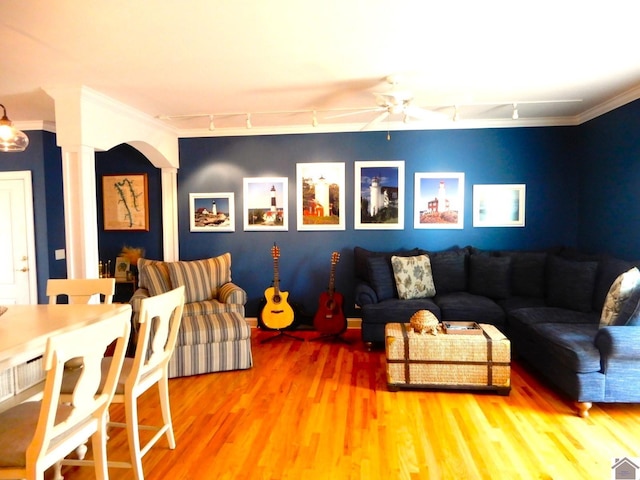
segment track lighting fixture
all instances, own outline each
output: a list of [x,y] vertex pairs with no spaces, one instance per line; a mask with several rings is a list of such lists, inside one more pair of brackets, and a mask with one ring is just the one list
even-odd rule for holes
[[517,105],[518,105],[517,103],[513,103],[513,109],[512,118],[513,120],[517,120],[519,117],[518,109]]
[[459,116],[459,112],[458,107],[456,104],[454,107],[454,112],[453,121],[455,122],[459,121],[460,117]]
[[4,105],[0,104],[3,110],[3,115],[0,119],[0,151],[9,152],[21,152],[25,150],[29,143],[29,139],[26,134],[13,126],[6,113],[6,109]]
[[209,115],[209,129],[210,131],[214,131],[215,129],[214,119],[213,115]]
[[316,110],[313,110],[312,115],[312,125],[313,127],[317,127],[318,126],[318,122],[317,117]]
[[249,113],[247,113],[246,121],[246,125],[247,129],[251,129],[252,127],[251,118],[251,114]]

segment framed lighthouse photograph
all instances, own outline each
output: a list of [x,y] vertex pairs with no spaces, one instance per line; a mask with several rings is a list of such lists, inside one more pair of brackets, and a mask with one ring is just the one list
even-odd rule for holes
[[235,217],[234,192],[223,192],[221,193],[189,193],[190,217],[190,232],[235,232]]
[[296,167],[297,227],[298,231],[345,230],[345,164],[340,162],[324,162],[322,163],[298,163]]
[[379,230],[383,229],[394,230],[404,230],[404,198],[405,194],[404,171],[404,161],[355,161],[355,168],[354,229],[360,229]]
[[288,177],[256,177],[256,178],[243,178],[243,214],[245,231],[288,231]]
[[414,229],[464,229],[464,172],[444,172],[430,173],[416,172],[415,176],[414,195]]

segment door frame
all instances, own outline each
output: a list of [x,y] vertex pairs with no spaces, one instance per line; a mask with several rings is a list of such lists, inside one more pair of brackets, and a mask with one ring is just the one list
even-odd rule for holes
[[26,232],[27,247],[29,286],[29,304],[38,304],[37,273],[35,239],[33,194],[32,177],[31,171],[25,170],[23,171],[10,171],[0,172],[0,181],[7,180],[22,180],[24,188],[25,234]]

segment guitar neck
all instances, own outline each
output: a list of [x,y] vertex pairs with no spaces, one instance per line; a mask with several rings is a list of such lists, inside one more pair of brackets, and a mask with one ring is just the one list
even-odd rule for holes
[[279,286],[279,263],[278,258],[274,258],[274,274],[273,285],[275,294],[277,295],[280,293]]

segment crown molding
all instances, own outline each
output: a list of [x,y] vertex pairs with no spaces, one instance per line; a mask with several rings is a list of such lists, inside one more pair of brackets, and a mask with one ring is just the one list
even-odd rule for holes
[[620,94],[601,104],[595,106],[578,115],[578,124],[582,124],[632,102],[640,98],[640,85],[637,85],[629,90]]

